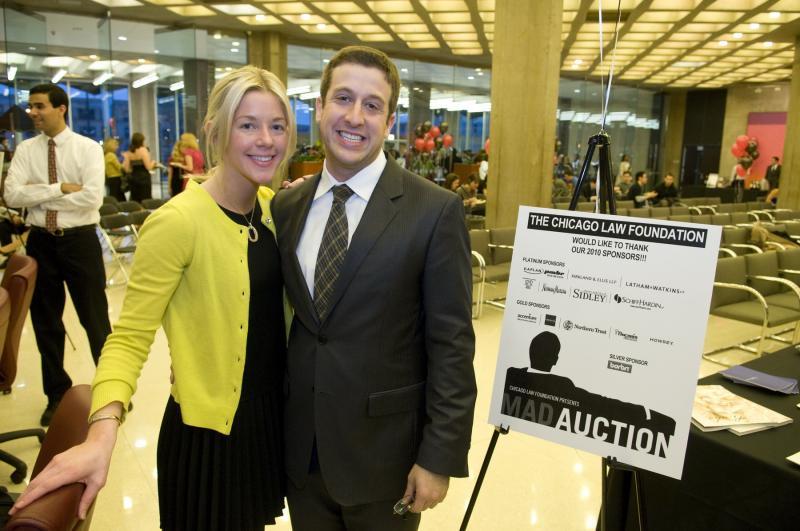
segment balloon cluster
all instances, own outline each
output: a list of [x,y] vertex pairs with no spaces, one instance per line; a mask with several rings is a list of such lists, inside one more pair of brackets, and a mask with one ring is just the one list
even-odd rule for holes
[[448,122],[442,122],[439,126],[433,125],[431,121],[426,121],[422,124],[418,124],[415,128],[414,133],[415,134],[414,147],[418,152],[432,152],[433,150],[442,146],[449,148],[453,143],[453,139],[452,135],[448,134],[449,126]]
[[731,146],[731,152],[737,159],[736,174],[742,177],[746,175],[747,171],[753,164],[753,163],[759,156],[757,138],[745,135],[739,135],[736,139],[735,143]]

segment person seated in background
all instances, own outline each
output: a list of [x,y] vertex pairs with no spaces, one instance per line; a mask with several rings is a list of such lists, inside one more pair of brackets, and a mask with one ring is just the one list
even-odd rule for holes
[[619,181],[614,188],[615,194],[617,199],[625,199],[633,182],[633,177],[630,171],[625,170],[621,175]]
[[596,179],[590,179],[585,181],[581,189],[581,195],[585,201],[595,201],[597,197],[597,183]]
[[460,180],[458,175],[454,173],[448,173],[445,178],[445,188],[457,194],[457,190],[461,184]]
[[465,215],[470,215],[475,214],[474,210],[478,203],[477,193],[478,185],[478,178],[474,173],[467,176],[464,182],[456,191],[462,200],[464,207]]
[[642,208],[649,205],[649,202],[657,196],[656,191],[645,192],[648,179],[648,174],[644,171],[640,171],[636,173],[636,181],[629,189],[626,199],[634,201],[634,206],[637,208]]
[[672,206],[679,198],[679,191],[675,183],[675,179],[673,173],[667,172],[662,182],[657,185],[655,189],[657,196],[653,203],[659,204],[661,206]]
[[572,193],[570,185],[569,187],[565,180],[553,175],[552,195],[551,193],[553,203],[570,201]]

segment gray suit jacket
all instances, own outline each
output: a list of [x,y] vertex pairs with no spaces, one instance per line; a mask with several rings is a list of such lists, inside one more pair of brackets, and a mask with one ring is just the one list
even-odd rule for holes
[[342,506],[398,499],[404,494],[407,475],[414,463],[439,474],[466,477],[476,386],[473,368],[474,336],[471,320],[472,283],[468,237],[463,220],[463,208],[457,196],[405,170],[389,159],[353,236],[335,288],[328,317],[320,323],[298,263],[296,250],[320,175],[296,188],[279,192],[272,203],[287,293],[296,310],[290,333],[287,370],[286,439],[286,468],[290,479],[300,488],[306,481],[315,436],[321,472],[331,496]]

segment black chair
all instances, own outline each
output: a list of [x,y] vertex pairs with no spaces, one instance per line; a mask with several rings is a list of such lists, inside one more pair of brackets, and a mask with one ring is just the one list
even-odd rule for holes
[[166,199],[148,198],[150,199],[143,199],[141,202],[142,207],[147,210],[152,211],[157,209],[168,201]]
[[104,204],[117,204],[118,202],[117,198],[112,196],[104,196],[103,201]]
[[101,216],[119,213],[119,209],[116,203],[105,203],[99,207],[99,212]]
[[135,201],[124,201],[117,204],[120,212],[126,213],[135,212],[139,211],[144,210],[144,207],[139,203]]
[[[100,224],[102,229],[101,233],[114,261],[116,262],[124,278],[124,284],[130,280],[124,264],[120,255],[132,255],[136,249],[136,243],[137,233],[134,227],[134,223],[141,217],[141,212],[135,212],[132,214],[113,214],[101,217]],[[110,285],[115,284],[114,279],[116,272],[114,272],[108,277],[107,284]]]

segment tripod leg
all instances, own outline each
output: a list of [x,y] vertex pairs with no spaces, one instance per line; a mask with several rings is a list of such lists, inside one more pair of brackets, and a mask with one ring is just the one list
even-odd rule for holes
[[594,150],[597,143],[597,138],[594,136],[589,139],[586,157],[584,159],[579,176],[574,185],[573,195],[570,203],[569,210],[573,211],[576,210],[579,196],[585,180],[588,174],[589,169],[594,154]]
[[499,427],[495,427],[495,430],[490,441],[487,451],[472,494],[465,514],[460,527],[460,531],[466,531],[470,518],[476,502],[493,453],[500,434],[505,434],[509,430]]

